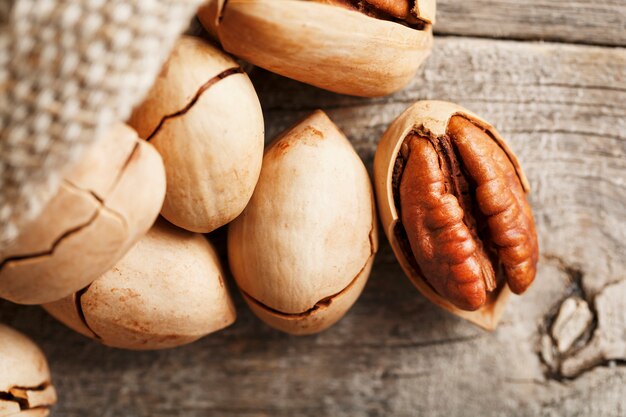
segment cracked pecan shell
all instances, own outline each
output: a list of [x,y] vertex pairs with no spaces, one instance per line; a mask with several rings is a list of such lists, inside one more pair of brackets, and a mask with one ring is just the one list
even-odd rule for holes
[[272,327],[294,334],[310,334],[326,329],[340,319],[358,298],[368,278],[377,246],[376,218],[371,185],[364,165],[346,138],[323,112],[316,111],[274,141],[265,152],[260,179],[250,202],[242,214],[228,228],[228,256],[233,275],[245,299],[255,314]]
[[493,127],[468,111],[452,103],[424,101],[417,103],[396,119],[384,135],[375,158],[375,171],[378,201],[385,229],[395,253],[407,274],[420,291],[437,304],[486,328],[495,328],[509,289],[518,294],[523,293],[534,280],[538,255],[538,245],[533,218],[526,196],[528,185],[516,158]]
[[386,95],[405,87],[432,50],[432,26],[435,14],[435,0],[404,1],[378,0],[281,0],[209,0],[197,13],[204,27],[218,39],[225,50],[253,64],[284,76],[338,93],[369,97]]
[[112,347],[137,350],[146,350],[170,348],[190,343],[206,335],[231,325],[236,320],[236,312],[224,280],[224,275],[215,251],[211,245],[203,236],[180,229],[163,220],[159,219],[146,235],[111,269],[81,291],[56,302],[44,305],[45,309],[57,319],[79,333]]
[[214,47],[199,39],[183,36],[178,41],[143,103],[134,109],[128,123],[137,130],[140,137],[150,142],[163,157],[167,179],[167,191],[161,214],[171,222],[190,231],[208,233],[229,222],[239,215],[249,200],[259,175],[264,146],[264,122],[258,97],[248,77],[234,60]]
[[17,240],[0,253],[0,297],[20,304],[40,304],[60,299],[88,284],[114,265],[125,253],[150,227],[158,215],[165,193],[165,176],[162,159],[152,146],[140,140],[132,129],[120,123],[108,131],[64,176],[58,193],[50,201],[40,216],[24,228]]
[[28,338],[22,334],[0,323],[0,416],[47,416],[51,407],[56,403],[57,399],[55,388],[52,384],[49,368],[45,357],[39,348]]

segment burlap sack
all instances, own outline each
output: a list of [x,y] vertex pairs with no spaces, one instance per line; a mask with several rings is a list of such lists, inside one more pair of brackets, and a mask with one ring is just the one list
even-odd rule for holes
[[38,214],[57,188],[62,169],[79,157],[85,148],[97,138],[99,133],[115,120],[125,120],[150,87],[177,36],[186,28],[201,0],[0,0],[0,249],[18,234],[20,226]]

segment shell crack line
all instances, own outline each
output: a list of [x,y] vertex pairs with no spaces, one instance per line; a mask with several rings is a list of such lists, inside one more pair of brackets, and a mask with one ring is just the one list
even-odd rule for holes
[[125,229],[129,228],[124,217],[115,211],[105,206],[102,200],[91,191],[84,190],[64,180],[66,185],[88,195],[96,200],[98,204],[98,206],[93,214],[84,222],[66,231],[57,238],[47,250],[34,253],[12,256],[5,259],[0,262],[0,273],[7,264],[24,260],[30,260],[53,255],[56,250],[64,240],[78,233],[93,224],[100,215],[104,212],[110,213],[121,221]]
[[[56,401],[52,400],[57,397],[50,383],[48,382],[35,387],[29,387],[13,386],[7,391],[0,391],[0,402],[11,402],[16,404],[19,408],[20,412],[30,410],[47,409]],[[38,394],[44,394],[44,397],[37,399],[31,399],[29,393]],[[48,397],[46,394],[50,394]],[[47,393],[46,391],[51,391]]]
[[[305,311],[298,313],[287,313],[270,307],[253,297],[247,292],[240,288],[240,291],[249,299],[260,307],[275,314],[285,317],[295,318],[308,316],[317,310],[329,307],[335,298],[349,291],[356,283],[364,271],[369,265],[375,255],[374,247],[372,246],[373,240],[370,238],[370,254],[365,263],[348,285],[338,292],[323,298],[315,303],[312,307]],[[370,231],[370,236],[373,234]]]
[[91,284],[80,290],[75,293],[75,301],[74,299],[76,310],[80,320],[83,324],[93,335],[98,341],[103,339],[90,327],[83,309],[82,302],[82,297],[87,293],[91,286]]
[[179,117],[187,113],[195,104],[200,98],[202,94],[219,81],[232,75],[245,73],[241,67],[234,67],[223,71],[210,79],[199,88],[194,96],[182,109],[168,115],[163,116],[154,130],[144,139],[149,142],[159,131],[168,120]]
[[132,150],[129,154],[118,174],[115,180],[110,188],[107,193],[107,195],[112,192],[113,192],[120,182],[126,170],[130,165],[133,160],[134,160],[136,155],[139,151],[140,143],[136,141]]
[[62,234],[56,239],[48,250],[40,252],[14,256],[13,257],[9,257],[0,262],[0,272],[8,263],[17,262],[28,259],[33,259],[42,257],[52,255],[63,240],[79,232],[93,223],[100,213],[100,210],[95,210],[94,214],[85,222],[68,230]]
[[119,219],[123,226],[125,230],[129,230],[129,226],[125,217],[120,213],[107,206],[106,205],[106,201],[99,198],[93,191],[87,190],[77,187],[73,184],[69,182],[65,182],[68,186],[75,189],[76,191],[88,194],[94,197],[99,203],[98,212],[99,213],[103,211],[108,213]]

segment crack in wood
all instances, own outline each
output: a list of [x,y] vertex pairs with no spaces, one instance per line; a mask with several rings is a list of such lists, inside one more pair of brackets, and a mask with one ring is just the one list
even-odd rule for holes
[[[539,360],[544,364],[545,368],[544,374],[546,378],[560,382],[567,379],[561,372],[561,366],[565,355],[558,354],[556,348],[557,342],[552,335],[551,331],[558,315],[560,308],[564,301],[573,296],[577,296],[586,301],[588,300],[583,288],[583,271],[567,262],[562,258],[553,254],[543,254],[542,258],[547,261],[552,263],[568,277],[570,283],[563,296],[548,312],[544,317],[544,321],[540,326],[540,334],[544,335],[549,338],[551,344],[549,348],[551,349],[554,360],[552,361],[546,357],[546,353],[540,349],[538,351]],[[597,314],[590,304],[593,316],[593,323],[584,336],[584,344],[588,343],[597,321]],[[578,347],[582,346],[579,339]]]
[[345,349],[374,350],[378,351],[390,349],[421,349],[430,347],[464,343],[475,341],[489,336],[485,334],[474,334],[476,335],[454,337],[450,338],[415,342],[382,344],[362,343],[343,343],[340,345],[321,343],[316,344],[316,347],[328,349]]
[[[574,380],[598,367],[626,366],[626,358],[614,358],[598,357],[575,369],[564,369],[565,362],[583,353],[585,349],[593,348],[592,344],[596,342],[600,316],[596,304],[597,296],[601,294],[610,286],[618,284],[622,281],[614,282],[609,282],[604,285],[593,295],[587,293],[583,286],[584,272],[579,268],[572,265],[557,255],[549,254],[544,255],[544,259],[555,264],[569,279],[571,283],[564,296],[545,316],[544,321],[539,330],[543,338],[549,338],[551,346],[545,346],[538,351],[539,360],[544,364],[546,378],[560,382]],[[573,345],[563,352],[559,352],[557,348],[558,343],[551,331],[564,302],[574,297],[579,297],[587,303],[593,317],[591,322],[575,340]],[[550,358],[545,357],[548,353],[543,349],[551,349]],[[605,355],[600,350],[597,355]]]
[[613,48],[618,48],[622,46],[607,43],[599,42],[569,41],[552,37],[548,38],[537,36],[498,36],[496,35],[492,36],[476,34],[472,34],[471,36],[466,36],[454,33],[455,32],[438,29],[436,24],[435,26],[434,35],[440,38],[459,38],[464,39],[468,38],[485,40],[490,41],[511,41],[523,43],[534,43],[539,41],[541,42],[566,45],[574,45],[594,47]]

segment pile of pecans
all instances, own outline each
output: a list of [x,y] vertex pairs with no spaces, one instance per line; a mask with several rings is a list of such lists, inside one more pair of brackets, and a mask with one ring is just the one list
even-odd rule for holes
[[[127,122],[115,124],[83,159],[67,171],[59,192],[43,211],[0,256],[0,297],[20,304],[41,304],[50,314],[77,332],[111,347],[142,350],[178,347],[231,325],[237,317],[220,262],[204,235],[228,224],[228,258],[233,278],[250,309],[269,326],[293,334],[311,334],[327,329],[345,315],[366,285],[378,246],[378,220],[373,188],[365,167],[348,140],[323,111],[317,110],[264,147],[264,118],[254,87],[243,69],[228,54],[200,38],[181,37],[152,88]],[[416,288],[436,305],[490,330],[496,327],[509,291],[521,295],[535,279],[538,247],[532,214],[526,196],[530,188],[516,158],[493,126],[459,105],[437,101],[420,101],[411,106],[390,125],[380,141],[374,163],[374,182],[381,223],[397,259]],[[283,0],[211,0],[199,10],[199,19],[226,51],[257,66],[334,92],[363,96],[387,95],[405,86],[431,51],[435,0]],[[26,337],[0,326],[0,417],[31,410],[45,416],[56,398],[42,354]]]

